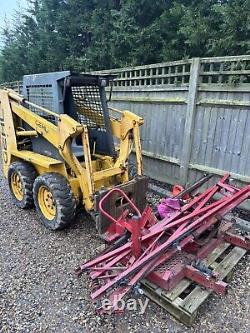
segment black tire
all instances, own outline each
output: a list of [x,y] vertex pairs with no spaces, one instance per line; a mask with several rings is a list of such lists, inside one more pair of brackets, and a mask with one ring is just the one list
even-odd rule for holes
[[[30,208],[34,206],[33,195],[33,186],[37,173],[34,167],[30,163],[22,161],[13,162],[9,167],[8,174],[8,182],[11,195],[14,202],[17,206],[23,209]],[[21,191],[22,191],[22,198],[15,194],[13,187],[14,186],[13,181],[14,177],[18,177]]]
[[[73,194],[70,186],[68,182],[65,177],[59,174],[55,173],[48,173],[38,176],[34,183],[33,190],[33,194],[35,206],[37,211],[41,218],[42,222],[45,226],[47,228],[51,230],[59,230],[63,229],[69,225],[73,221],[75,217],[76,207],[76,201]],[[43,203],[41,203],[41,189],[45,189],[44,188],[52,194],[53,199],[53,205],[55,209],[55,217],[51,216],[51,218],[47,218],[43,211],[44,207],[42,207]],[[47,203],[44,204],[48,205]]]

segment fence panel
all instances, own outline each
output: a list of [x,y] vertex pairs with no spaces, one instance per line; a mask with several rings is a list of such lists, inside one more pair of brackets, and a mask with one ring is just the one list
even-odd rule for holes
[[[145,171],[151,177],[172,184],[178,182],[184,185],[193,181],[206,171],[221,175],[228,170],[238,182],[250,182],[250,55],[245,56],[208,58],[196,58],[183,61],[170,62],[129,68],[113,69],[94,73],[108,73],[117,75],[113,85],[111,105],[116,108],[131,110],[145,119],[145,123],[141,130],[142,146],[143,150]],[[16,82],[8,84],[10,88],[20,91],[21,83]],[[108,95],[111,87],[107,87]]]
[[239,56],[235,57],[196,58],[185,61],[165,63],[104,71],[101,73],[108,73],[117,74],[113,89],[112,105],[117,108],[128,109],[145,118],[145,124],[141,131],[145,170],[151,177],[171,183],[179,182],[185,185],[191,182],[205,172],[211,172],[220,175],[229,170],[235,179],[241,182],[250,182],[250,171],[249,167],[250,157],[250,56]]

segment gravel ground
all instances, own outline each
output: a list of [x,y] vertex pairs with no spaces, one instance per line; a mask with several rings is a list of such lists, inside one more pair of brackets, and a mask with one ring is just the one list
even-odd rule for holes
[[248,332],[250,327],[249,314],[249,307],[250,271],[246,258],[239,264],[228,293],[225,297],[212,296],[203,306],[194,326],[190,329],[174,320],[170,315],[156,305],[150,302],[145,313],[141,315],[136,312],[129,311],[122,315],[97,317],[90,301],[90,285],[88,277],[84,275],[79,279],[74,276],[74,268],[80,263],[92,257],[96,248],[102,244],[96,235],[94,224],[87,217],[79,216],[71,227],[64,231],[54,233],[47,230],[38,222],[38,218],[34,210],[23,211],[14,206],[10,198],[6,181],[0,172],[0,317],[0,332],[54,332],[58,333],[95,332],[114,332],[118,333],[135,332],[145,333],[150,332],[200,332]]

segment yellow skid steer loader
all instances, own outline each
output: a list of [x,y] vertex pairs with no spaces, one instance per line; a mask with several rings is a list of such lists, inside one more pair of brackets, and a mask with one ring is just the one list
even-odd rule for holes
[[[98,212],[98,203],[107,191],[115,187],[121,188],[135,203],[142,211],[146,203],[145,196],[147,188],[147,178],[142,175],[142,160],[139,128],[143,123],[143,119],[128,111],[122,111],[108,108],[105,88],[113,78],[105,75],[73,74],[69,72],[50,73],[24,76],[22,96],[9,89],[0,89],[0,115],[1,143],[4,174],[8,179],[9,187],[15,204],[21,208],[29,208],[34,204],[44,225],[48,228],[54,230],[63,229],[74,219],[77,206],[82,205],[89,214],[94,218],[98,232],[102,235],[110,223]],[[126,203],[115,193],[107,204],[106,210],[117,218],[126,207]],[[129,157],[133,149],[135,153],[136,167],[136,174],[132,180],[129,179]]]

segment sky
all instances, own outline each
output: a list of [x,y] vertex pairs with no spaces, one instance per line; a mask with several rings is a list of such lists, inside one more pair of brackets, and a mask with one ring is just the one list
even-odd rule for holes
[[[12,16],[13,16],[16,9],[17,9],[19,5],[19,3],[21,7],[25,7],[26,3],[26,0],[0,0],[0,34],[1,32],[1,31],[4,26],[5,20],[5,16],[11,26],[11,22]],[[3,41],[1,35],[0,36],[0,51],[3,45]]]
[[5,15],[10,22],[11,24],[11,18],[14,12],[14,10],[18,8],[18,4],[19,2],[21,6],[25,6],[26,2],[26,0],[0,0],[0,26],[1,28],[4,24],[4,21]]

